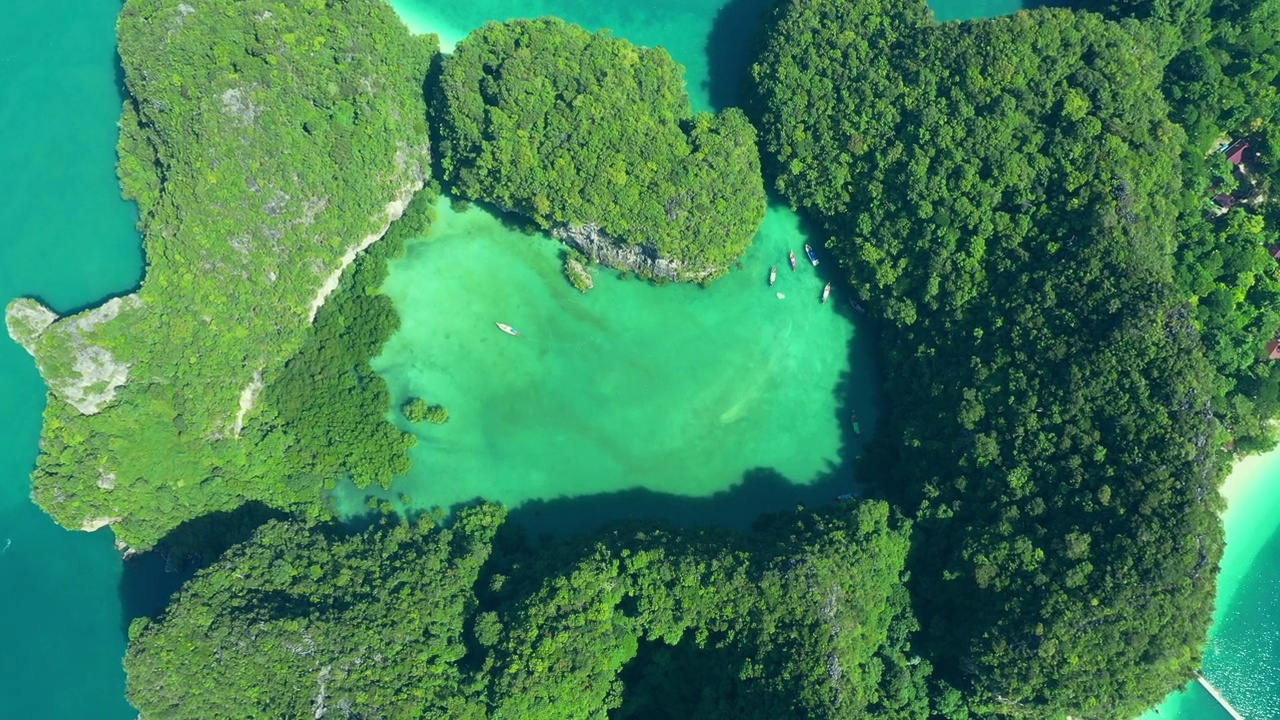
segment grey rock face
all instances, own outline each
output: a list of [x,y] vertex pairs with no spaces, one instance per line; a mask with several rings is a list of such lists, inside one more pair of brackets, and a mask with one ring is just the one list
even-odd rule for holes
[[610,236],[593,223],[581,225],[569,225],[551,229],[552,236],[581,252],[594,263],[634,273],[642,277],[675,281],[688,281],[697,282],[718,274],[723,268],[689,268],[678,261],[661,257],[653,247],[625,243]]

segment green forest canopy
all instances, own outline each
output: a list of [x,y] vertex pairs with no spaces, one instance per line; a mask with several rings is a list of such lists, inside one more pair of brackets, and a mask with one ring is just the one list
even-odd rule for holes
[[[364,482],[389,479],[408,440],[388,425],[361,435],[353,460],[319,463],[320,477],[297,472],[295,453],[342,453],[344,448],[322,448],[295,423],[253,433],[248,426],[262,407],[242,413],[241,402],[286,400],[274,385],[313,327],[310,314],[322,285],[340,269],[342,256],[363,237],[379,234],[397,211],[423,186],[430,171],[425,101],[421,89],[436,49],[434,37],[412,37],[389,6],[378,0],[272,2],[268,0],[192,0],[182,5],[152,0],[127,0],[119,20],[120,52],[129,94],[121,120],[119,173],[126,197],[138,201],[148,275],[135,295],[55,324],[36,341],[36,358],[52,391],[34,483],[34,499],[65,527],[111,521],[119,540],[144,550],[182,521],[256,500],[319,513],[320,484],[347,470]],[[98,407],[74,408],[67,400],[80,390],[100,398]],[[127,379],[107,401],[109,380],[95,379],[126,367]],[[309,418],[313,426],[339,422],[335,415]],[[374,335],[389,335],[385,320],[372,322]],[[365,468],[361,453],[384,456]]]
[[[251,720],[255,718],[362,717],[522,720],[586,720],[594,718],[729,718],[769,720],[875,717],[884,720],[926,717],[928,664],[912,658],[907,636],[913,627],[900,577],[907,550],[907,527],[890,521],[888,504],[872,501],[831,510],[780,515],[752,535],[670,529],[637,523],[599,537],[535,548],[493,542],[505,513],[491,504],[463,510],[448,529],[391,521],[354,536],[272,522],[187,584],[161,619],[135,621],[127,663],[130,699],[149,720]],[[630,671],[651,680],[622,685],[619,675]],[[955,704],[955,693],[938,692]]]
[[647,247],[684,265],[686,278],[724,270],[744,252],[764,215],[765,197],[753,127],[739,110],[691,115],[681,69],[662,48],[641,48],[603,32],[593,33],[554,18],[487,24],[468,35],[445,61],[434,101],[439,122],[441,167],[452,192],[467,198],[484,200],[533,218],[543,229],[594,224],[614,239]]
[[1260,325],[1206,349],[1205,340],[1231,311],[1253,317],[1275,286],[1275,264],[1262,263],[1264,231],[1235,242],[1239,283],[1262,279],[1260,293],[1233,293],[1233,303],[1207,307],[1178,282],[1177,263],[1192,251],[1180,226],[1237,236],[1257,227],[1256,212],[1203,230],[1204,197],[1194,202],[1182,188],[1206,189],[1177,154],[1212,150],[1187,148],[1185,130],[1169,117],[1165,64],[1182,42],[1166,23],[1109,22],[1096,15],[1046,9],[982,22],[933,25],[922,1],[792,0],[774,16],[766,48],[753,70],[766,163],[784,197],[826,228],[828,246],[882,319],[892,409],[879,439],[880,473],[905,479],[897,494],[917,516],[912,587],[928,647],[942,676],[966,687],[978,714],[1097,717],[1133,717],[1190,676],[1209,625],[1221,539],[1216,488],[1230,457],[1222,448],[1236,433],[1266,444],[1249,412],[1274,417],[1276,404],[1254,404],[1213,371],[1228,353],[1253,357],[1244,373],[1274,386],[1275,370],[1253,371],[1269,330]]

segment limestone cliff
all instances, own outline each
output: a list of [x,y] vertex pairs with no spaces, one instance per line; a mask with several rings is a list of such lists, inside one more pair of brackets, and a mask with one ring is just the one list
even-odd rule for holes
[[6,324],[10,338],[22,345],[33,357],[36,352],[36,343],[42,333],[57,320],[57,314],[34,299],[20,298],[11,302],[6,309]]
[[142,306],[136,294],[122,298],[115,298],[98,307],[70,317],[61,318],[33,299],[19,299],[9,305],[6,315],[9,334],[36,358],[37,365],[51,392],[86,416],[96,414],[114,399],[116,389],[127,382],[130,364],[118,360],[111,351],[92,341],[93,331],[124,313]]
[[674,281],[687,281],[698,282],[721,275],[726,269],[722,267],[694,268],[672,259],[661,257],[654,248],[645,245],[629,244],[610,236],[593,223],[581,225],[564,225],[551,230],[553,236],[584,254],[595,263],[634,273],[642,277]]

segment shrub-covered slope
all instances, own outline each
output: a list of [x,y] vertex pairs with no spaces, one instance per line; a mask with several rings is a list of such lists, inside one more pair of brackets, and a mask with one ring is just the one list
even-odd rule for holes
[[[424,184],[429,165],[423,84],[436,49],[432,37],[411,37],[389,6],[377,0],[337,1],[127,0],[119,22],[120,50],[129,96],[122,114],[119,170],[126,197],[138,201],[148,267],[139,292],[59,321],[29,340],[51,393],[35,480],[34,498],[61,523],[72,528],[113,523],[121,540],[145,548],[183,520],[257,499],[278,507],[316,502],[319,485],[282,462],[296,440],[288,433],[273,433],[262,443],[247,442],[242,431],[257,413],[264,389],[302,344],[319,306],[337,284],[342,266],[382,233]],[[357,474],[359,480],[381,479],[383,473]]]

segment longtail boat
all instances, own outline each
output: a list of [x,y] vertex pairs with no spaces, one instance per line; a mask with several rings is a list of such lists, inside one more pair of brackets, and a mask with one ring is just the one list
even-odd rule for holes
[[777,275],[777,270],[776,266],[772,266],[770,271],[769,280],[769,286],[773,286],[775,284]]
[[831,283],[827,283],[824,288],[822,294],[821,299],[821,303],[824,304],[826,303],[831,291]]
[[789,254],[790,266],[793,271],[797,269],[797,264],[796,257],[794,251],[791,251]]
[[518,336],[521,334],[511,326],[504,323],[497,322],[499,323],[495,323],[499,329],[508,334],[514,336]]

